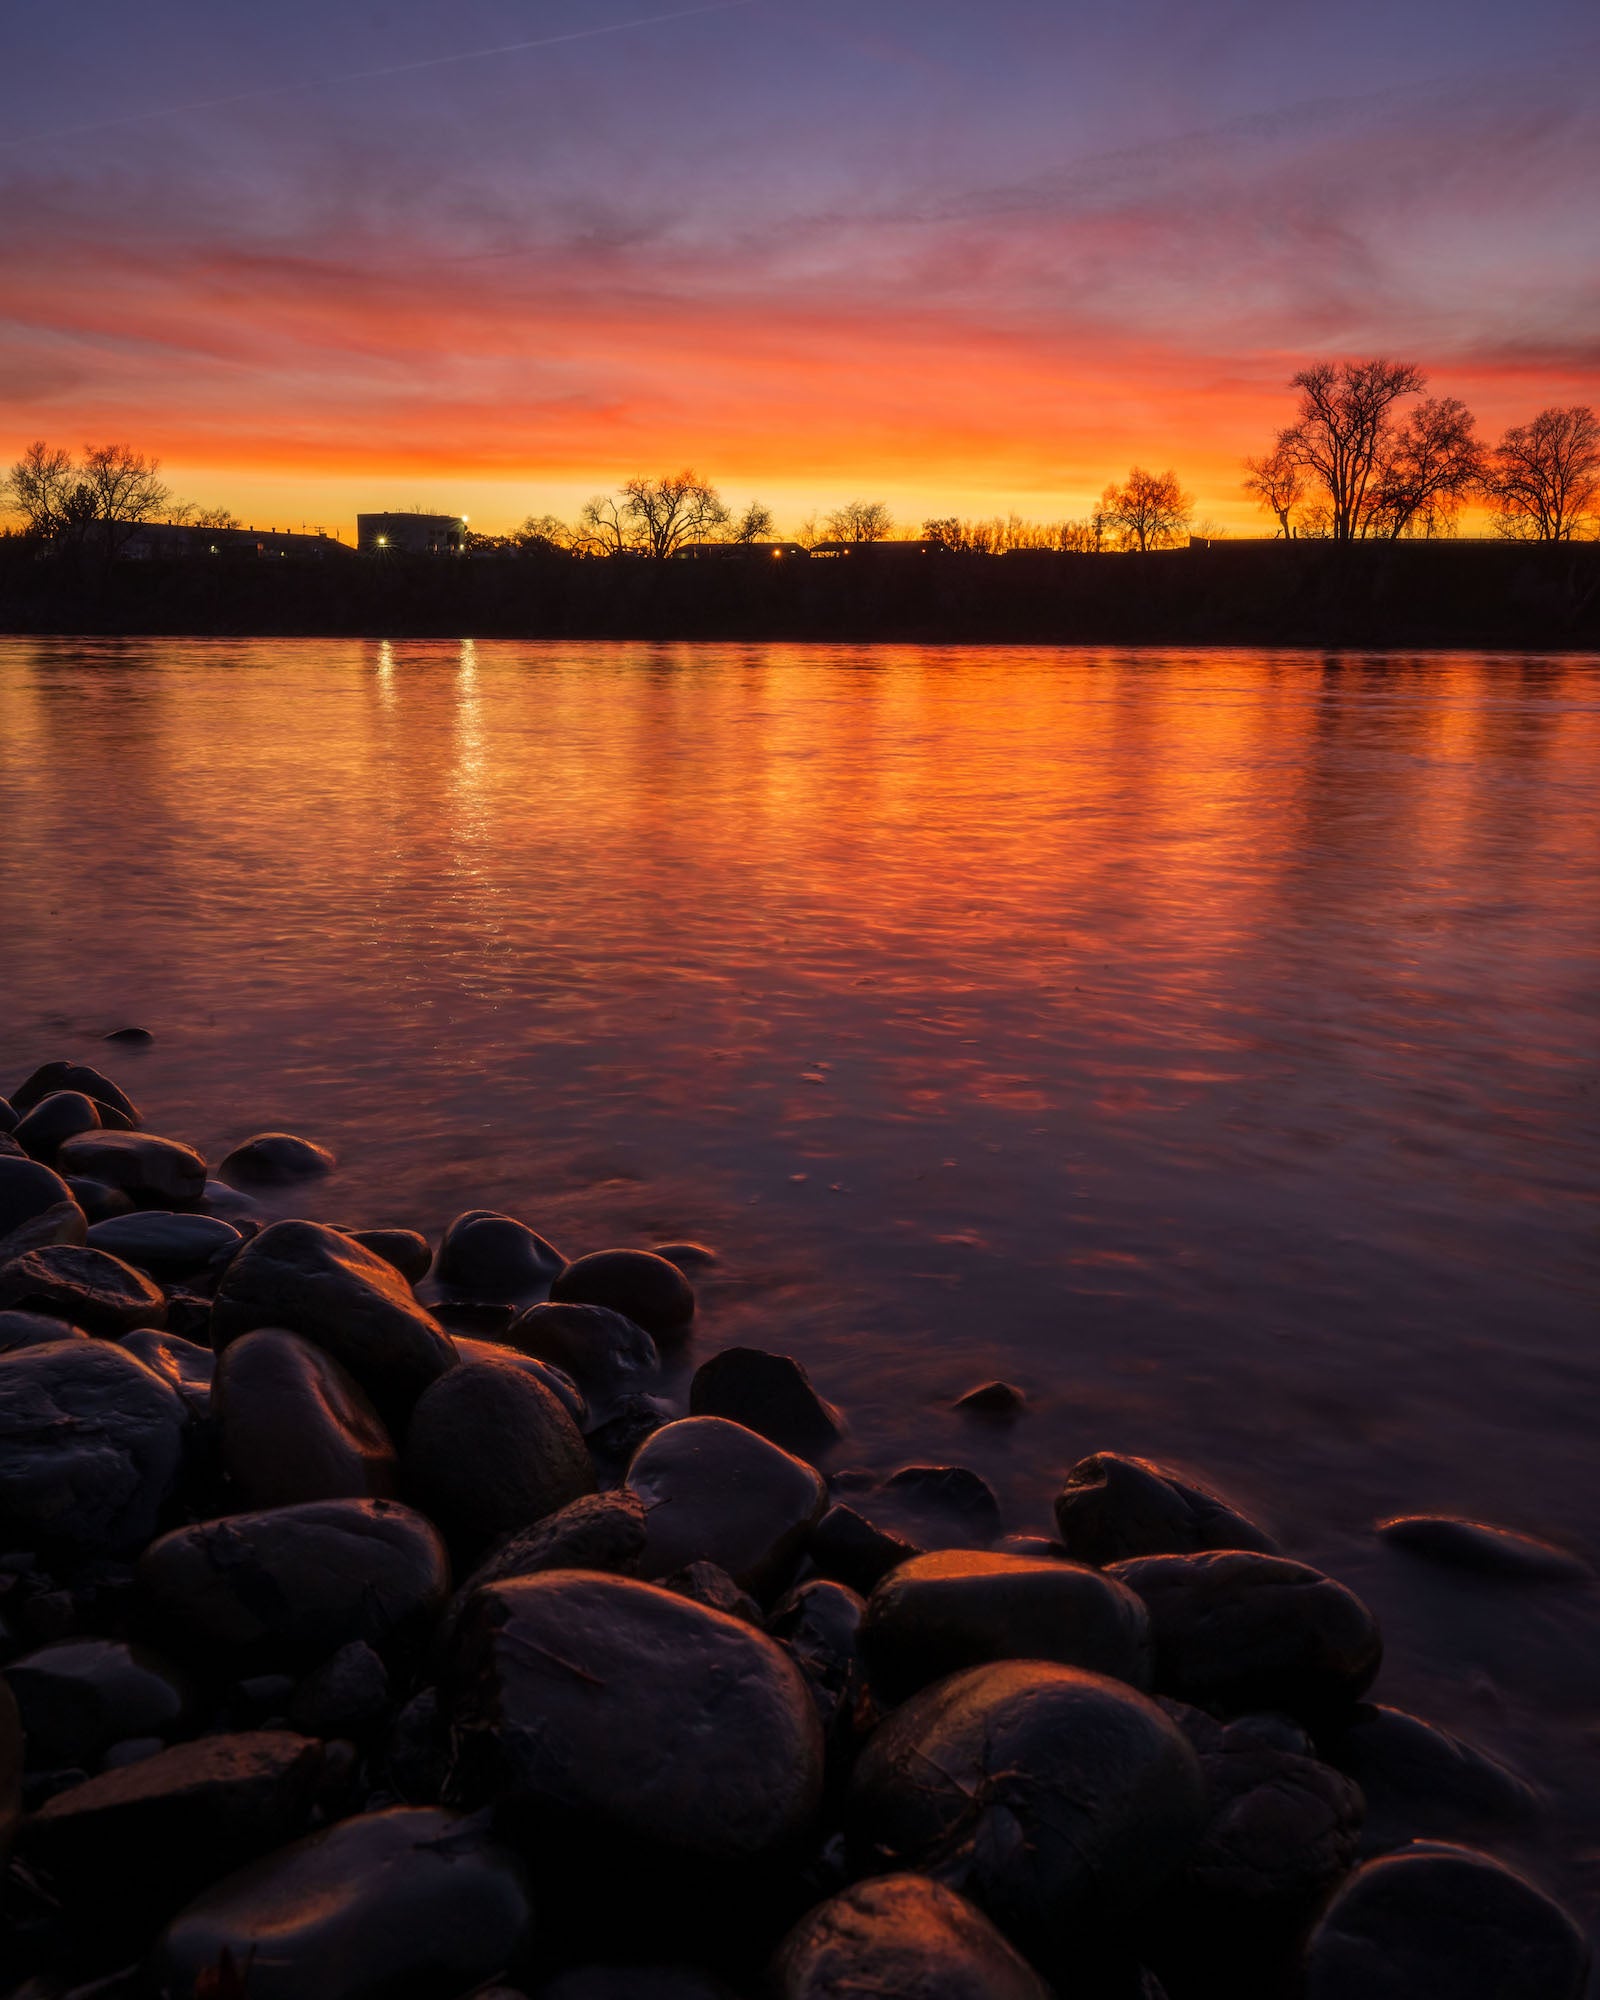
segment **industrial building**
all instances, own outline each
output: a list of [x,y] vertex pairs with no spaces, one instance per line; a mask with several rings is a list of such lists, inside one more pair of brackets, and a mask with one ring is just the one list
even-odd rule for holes
[[465,551],[467,539],[467,518],[411,512],[365,513],[357,515],[357,547],[362,554],[431,555],[460,556]]

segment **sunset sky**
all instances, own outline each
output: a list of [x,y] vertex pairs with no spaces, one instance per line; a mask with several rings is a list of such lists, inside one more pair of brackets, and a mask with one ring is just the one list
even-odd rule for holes
[[928,513],[1074,515],[1132,461],[1176,469],[1205,516],[1250,530],[1237,464],[1288,415],[1287,375],[1310,356],[1386,352],[1423,363],[1438,389],[1466,397],[1491,435],[1548,402],[1600,401],[1600,25],[1591,0],[1131,1],[1093,8],[1073,0],[752,0],[687,10],[622,0],[351,0],[345,5],[10,0],[0,28],[0,463],[36,436],[70,444],[121,438],[159,454],[175,488],[258,524],[351,526],[356,508],[424,503],[493,529],[577,503],[631,473],[694,466],[734,500],[765,498],[783,526],[856,495],[885,499],[907,523]]

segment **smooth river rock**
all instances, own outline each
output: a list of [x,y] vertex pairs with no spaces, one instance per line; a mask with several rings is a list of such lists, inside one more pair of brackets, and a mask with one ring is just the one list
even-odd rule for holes
[[524,1307],[545,1298],[555,1277],[564,1268],[565,1258],[544,1238],[513,1217],[491,1210],[470,1210],[457,1217],[446,1230],[433,1266],[432,1278],[443,1293],[465,1300]]
[[87,1219],[64,1178],[50,1168],[21,1157],[0,1157],[0,1264],[38,1248],[60,1244],[83,1244],[88,1228]]
[[809,1546],[810,1559],[823,1576],[837,1580],[865,1596],[893,1569],[923,1552],[917,1545],[867,1520],[859,1511],[842,1502],[828,1508],[812,1533]]
[[11,1663],[5,1671],[26,1732],[28,1761],[31,1768],[91,1768],[112,1744],[131,1738],[167,1739],[180,1733],[191,1720],[195,1697],[186,1677],[162,1657],[142,1647],[106,1637],[63,1641],[43,1647]]
[[1061,1543],[1075,1559],[1098,1567],[1144,1555],[1186,1554],[1219,1549],[1238,1549],[1274,1554],[1278,1546],[1269,1535],[1219,1495],[1168,1468],[1143,1459],[1100,1452],[1074,1464],[1054,1505]]
[[180,1276],[200,1271],[238,1248],[243,1239],[240,1231],[220,1218],[184,1211],[137,1210],[92,1224],[87,1238],[88,1246],[108,1253],[155,1276]]
[[1335,1896],[1312,1934],[1305,1956],[1304,2000],[1579,2000],[1586,1988],[1590,1956],[1587,1940],[1566,1911],[1514,1870],[1470,1849],[1420,1842],[1362,1865]]
[[187,1144],[135,1131],[84,1132],[64,1142],[56,1158],[62,1172],[93,1179],[123,1190],[139,1205],[160,1208],[199,1202],[205,1191],[206,1169],[203,1157]]
[[1435,1515],[1408,1515],[1379,1522],[1377,1532],[1386,1543],[1433,1562],[1481,1576],[1522,1581],[1587,1581],[1594,1577],[1593,1567],[1578,1554],[1533,1536],[1471,1520]]
[[267,1856],[213,1886],[174,1919],[157,1947],[153,1969],[167,2000],[218,2000],[210,1976],[225,1957],[249,1972],[242,1992],[251,2000],[445,2000],[470,1993],[519,1957],[531,1935],[533,1912],[521,1866],[481,1821],[441,1809],[400,1807],[347,1819]]
[[270,1132],[255,1135],[232,1149],[223,1159],[216,1172],[227,1184],[248,1187],[287,1186],[329,1174],[337,1162],[332,1152],[321,1145],[290,1133]]
[[1329,1760],[1359,1784],[1367,1805],[1366,1836],[1372,1847],[1389,1847],[1414,1837],[1454,1838],[1490,1826],[1526,1822],[1538,1812],[1539,1795],[1524,1778],[1476,1746],[1413,1715],[1386,1706],[1362,1704],[1324,1747]]
[[1198,1758],[1180,1729],[1152,1700],[1121,1683],[1079,1670],[1036,1661],[1008,1661],[974,1669],[934,1683],[894,1712],[867,1741],[851,1783],[848,1820],[854,1851],[866,1868],[914,1870],[972,1898],[1029,1957],[1053,1957],[1114,1927],[1168,1884],[1188,1862],[1205,1824],[1205,1793]]
[[651,1252],[636,1250],[610,1250],[591,1253],[566,1266],[556,1277],[550,1290],[551,1301],[604,1306],[633,1320],[658,1340],[683,1335],[692,1320],[695,1308],[693,1289],[678,1266]]
[[973,1903],[924,1875],[898,1874],[857,1883],[813,1909],[786,1938],[777,1955],[769,1981],[776,2000],[870,2000],[873,1995],[895,2000],[1054,2000],[1050,1989]]
[[111,1340],[140,1327],[163,1327],[167,1310],[165,1294],[151,1278],[108,1253],[81,1245],[58,1244],[31,1251],[0,1267],[0,1307],[31,1311],[59,1317],[89,1333]]
[[668,1424],[648,1438],[631,1460],[624,1483],[647,1507],[647,1544],[640,1571],[647,1577],[663,1577],[698,1561],[710,1561],[728,1572],[740,1587],[762,1596],[785,1581],[826,1505],[826,1487],[814,1468],[742,1426],[719,1418],[697,1417]]
[[366,1394],[337,1360],[310,1340],[282,1329],[260,1328],[235,1340],[216,1357],[213,1396],[221,1465],[243,1507],[253,1510],[322,1500],[390,1498],[399,1491],[399,1460],[388,1432]]
[[98,1340],[67,1340],[14,1349],[0,1356],[0,1547],[78,1556],[118,1554],[141,1548],[154,1532],[180,1473],[187,1412],[173,1388],[121,1347]]
[[175,1649],[209,1662],[224,1656],[236,1671],[309,1668],[352,1641],[361,1640],[388,1658],[420,1647],[448,1599],[450,1572],[444,1545],[432,1525],[408,1507],[381,1499],[320,1502],[244,1513],[176,1529],[147,1548],[137,1566],[138,1585],[152,1629],[165,1635]]
[[642,1501],[624,1488],[578,1498],[550,1516],[503,1540],[462,1585],[463,1592],[509,1577],[556,1569],[581,1569],[629,1576],[636,1573],[646,1543],[646,1513]]
[[454,1547],[472,1559],[495,1540],[530,1526],[596,1489],[595,1471],[579,1430],[553,1390],[515,1366],[494,1359],[461,1363],[430,1386],[416,1403],[407,1430],[402,1459],[405,1491],[443,1530]]
[[300,1334],[334,1356],[370,1396],[387,1422],[403,1421],[421,1392],[456,1363],[455,1347],[436,1320],[420,1306],[394,1265],[334,1230],[312,1222],[290,1220],[271,1224],[247,1243],[230,1262],[218,1286],[212,1312],[213,1344],[219,1351],[240,1336],[261,1327],[280,1327]]
[[15,1126],[13,1136],[29,1157],[52,1166],[59,1148],[67,1139],[80,1133],[102,1129],[101,1112],[92,1099],[78,1092],[55,1092],[38,1102]]
[[353,1240],[390,1264],[413,1286],[425,1277],[432,1263],[433,1253],[426,1237],[416,1231],[397,1228],[371,1228],[346,1231]]
[[1106,1572],[1141,1596],[1150,1614],[1157,1691],[1194,1705],[1236,1713],[1273,1708],[1312,1722],[1340,1715],[1367,1691],[1382,1660],[1382,1638],[1370,1611],[1347,1589],[1306,1564],[1254,1552],[1214,1551],[1200,1554],[1143,1557],[1114,1564]]
[[600,1306],[542,1303],[521,1314],[510,1327],[505,1340],[519,1351],[561,1369],[576,1382],[588,1406],[598,1419],[610,1414],[622,1397],[653,1384],[659,1369],[659,1354],[651,1335],[625,1315]]
[[460,1362],[479,1361],[498,1362],[534,1379],[555,1395],[582,1433],[590,1428],[590,1405],[574,1379],[562,1369],[548,1362],[501,1343],[471,1337],[458,1332],[452,1335]]
[[136,1106],[111,1079],[92,1066],[57,1060],[40,1065],[11,1095],[11,1106],[19,1117],[51,1094],[61,1091],[81,1092],[118,1113],[136,1128],[141,1121]]
[[54,1315],[15,1309],[0,1310],[0,1353],[54,1341],[89,1338],[83,1330]]
[[847,1430],[841,1413],[817,1394],[805,1369],[793,1357],[738,1346],[724,1350],[701,1365],[690,1383],[690,1414],[721,1417],[741,1424],[800,1457],[813,1458],[839,1442]]
[[871,1593],[860,1635],[860,1650],[875,1692],[887,1703],[897,1703],[944,1675],[999,1659],[1038,1659],[1084,1668],[1144,1689],[1150,1686],[1152,1665],[1148,1615],[1142,1600],[1126,1587],[1083,1565],[980,1552],[944,1551],[916,1557],[891,1571]]
[[606,1851],[614,1844],[729,1866],[753,1865],[798,1848],[812,1829],[822,1793],[822,1732],[805,1680],[782,1649],[741,1621],[641,1581],[577,1571],[554,1571],[502,1581],[477,1591],[464,1617],[457,1651],[455,1728],[461,1771],[470,1796],[499,1798],[559,1839],[562,1828]]
[[144,1328],[123,1336],[118,1344],[167,1382],[179,1396],[191,1418],[202,1422],[210,1416],[215,1357],[210,1349],[160,1330]]
[[861,1684],[858,1640],[866,1606],[862,1598],[847,1586],[827,1579],[812,1577],[783,1596],[766,1622],[769,1635],[781,1643],[805,1675],[830,1741],[841,1742],[848,1737]]

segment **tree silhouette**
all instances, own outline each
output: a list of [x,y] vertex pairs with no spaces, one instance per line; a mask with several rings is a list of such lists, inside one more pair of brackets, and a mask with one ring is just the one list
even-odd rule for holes
[[1492,455],[1485,479],[1499,532],[1507,538],[1556,542],[1585,538],[1600,527],[1600,420],[1590,406],[1548,407],[1525,425],[1508,428]]
[[1392,431],[1380,467],[1372,509],[1372,531],[1396,539],[1406,535],[1432,536],[1452,532],[1462,503],[1482,483],[1484,456],[1471,412],[1457,398],[1428,399],[1410,409],[1403,423]]
[[1332,538],[1338,541],[1360,539],[1381,528],[1380,494],[1395,435],[1394,407],[1404,397],[1422,392],[1426,378],[1417,367],[1380,358],[1361,362],[1318,362],[1292,376],[1290,385],[1302,391],[1296,419],[1279,434],[1273,456],[1281,454],[1300,467],[1326,499]]
[[1193,507],[1193,497],[1181,491],[1174,471],[1154,475],[1137,466],[1131,469],[1126,484],[1107,486],[1098,510],[1106,527],[1119,534],[1125,547],[1142,552],[1174,546],[1185,534]]
[[853,500],[826,517],[825,524],[826,540],[862,544],[883,542],[892,533],[893,522],[889,509],[884,503]]
[[1307,489],[1306,475],[1299,459],[1280,442],[1269,453],[1258,459],[1246,458],[1245,490],[1257,498],[1260,505],[1275,516],[1283,539],[1293,539],[1296,531],[1296,512],[1305,498]]

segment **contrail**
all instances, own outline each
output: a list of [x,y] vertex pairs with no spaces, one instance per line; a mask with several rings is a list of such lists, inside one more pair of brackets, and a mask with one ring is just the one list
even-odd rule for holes
[[757,4],[757,0],[703,0],[703,4],[538,38],[382,66],[344,74],[270,86],[0,141],[0,151],[44,144],[171,117],[288,94],[401,75],[498,56],[549,48]]

